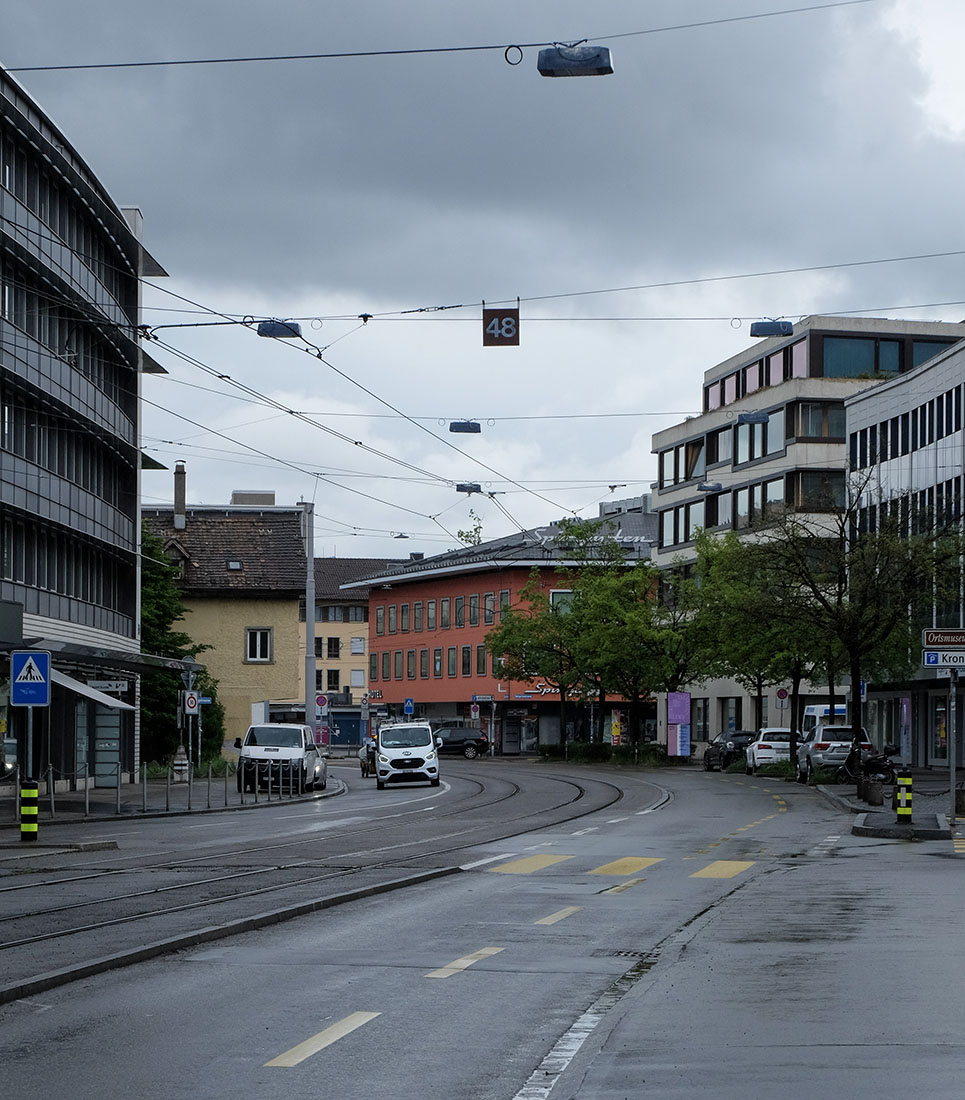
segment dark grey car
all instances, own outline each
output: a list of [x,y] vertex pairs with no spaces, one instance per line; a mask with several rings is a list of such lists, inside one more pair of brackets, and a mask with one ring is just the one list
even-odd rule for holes
[[747,745],[757,737],[756,732],[744,730],[721,731],[712,739],[703,755],[703,764],[704,770],[712,770],[716,767],[722,771],[733,762],[743,756]]

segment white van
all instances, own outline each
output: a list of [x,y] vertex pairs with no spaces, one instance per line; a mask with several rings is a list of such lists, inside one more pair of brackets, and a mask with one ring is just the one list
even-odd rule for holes
[[237,738],[234,743],[239,752],[237,779],[238,791],[254,790],[256,782],[261,789],[287,790],[292,786],[303,791],[327,788],[327,762],[315,742],[312,728],[306,725],[278,723],[264,723],[249,727],[244,738]]
[[847,718],[847,708],[845,704],[835,704],[833,718],[828,704],[821,705],[805,705],[801,732],[803,736],[807,734],[819,723],[832,724],[839,722],[844,723]]
[[440,781],[438,749],[442,742],[434,734],[428,722],[411,722],[381,726],[377,734],[376,772],[377,788],[382,791],[388,783],[427,781],[433,786],[438,786]]

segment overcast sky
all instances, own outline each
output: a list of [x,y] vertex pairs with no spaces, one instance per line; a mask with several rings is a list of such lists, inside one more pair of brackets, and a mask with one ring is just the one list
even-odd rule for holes
[[[141,207],[146,246],[170,274],[145,291],[146,322],[159,325],[244,316],[298,318],[313,346],[263,340],[241,326],[163,329],[150,350],[170,374],[145,380],[144,447],[170,471],[144,475],[144,503],[170,502],[174,462],[186,461],[189,503],[226,504],[233,489],[274,489],[278,504],[315,500],[317,555],[372,556],[442,552],[480,517],[484,539],[568,515],[596,516],[600,501],[645,493],[655,474],[651,435],[699,410],[703,371],[750,345],[749,320],[827,312],[953,321],[965,318],[965,255],[834,269],[833,265],[963,250],[961,185],[965,166],[965,79],[960,61],[965,15],[962,0],[884,0],[750,19],[740,17],[805,7],[808,0],[648,0],[644,3],[494,0],[476,5],[433,2],[258,0],[31,0],[0,16],[0,61],[9,68],[95,63],[439,49],[417,55],[16,73],[120,204]],[[506,45],[587,39],[611,47],[614,75],[553,81],[537,74],[535,46],[504,60]],[[481,304],[512,302],[521,298],[520,347],[482,348]],[[480,435],[451,435],[450,419],[480,420]],[[826,270],[763,277],[710,279],[826,265]],[[456,482],[478,482],[483,495],[457,493]]]

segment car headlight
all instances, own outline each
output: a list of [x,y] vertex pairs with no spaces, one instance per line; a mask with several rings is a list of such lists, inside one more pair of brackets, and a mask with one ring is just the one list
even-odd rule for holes
[[426,754],[425,759],[428,761],[434,760],[437,755],[435,751],[431,751]]
[[378,759],[380,763],[385,764],[389,764],[389,758],[379,753]]

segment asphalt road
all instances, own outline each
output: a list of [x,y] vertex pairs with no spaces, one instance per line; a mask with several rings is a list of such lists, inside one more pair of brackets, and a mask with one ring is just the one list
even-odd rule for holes
[[[755,778],[670,770],[607,775],[623,791],[620,800],[572,821],[538,822],[516,837],[482,840],[460,853],[461,872],[68,985],[0,1007],[0,1052],[7,1081],[29,1100],[57,1092],[76,1100],[114,1095],[157,1098],[410,1097],[420,1100],[614,1100],[633,1097],[730,1098],[958,1098],[965,1064],[957,974],[962,948],[958,841],[912,843],[851,837],[851,818],[812,789]],[[396,825],[402,843],[417,841],[422,826],[401,818]],[[454,813],[449,830],[461,833],[466,823]],[[338,799],[344,815],[354,794]]]

